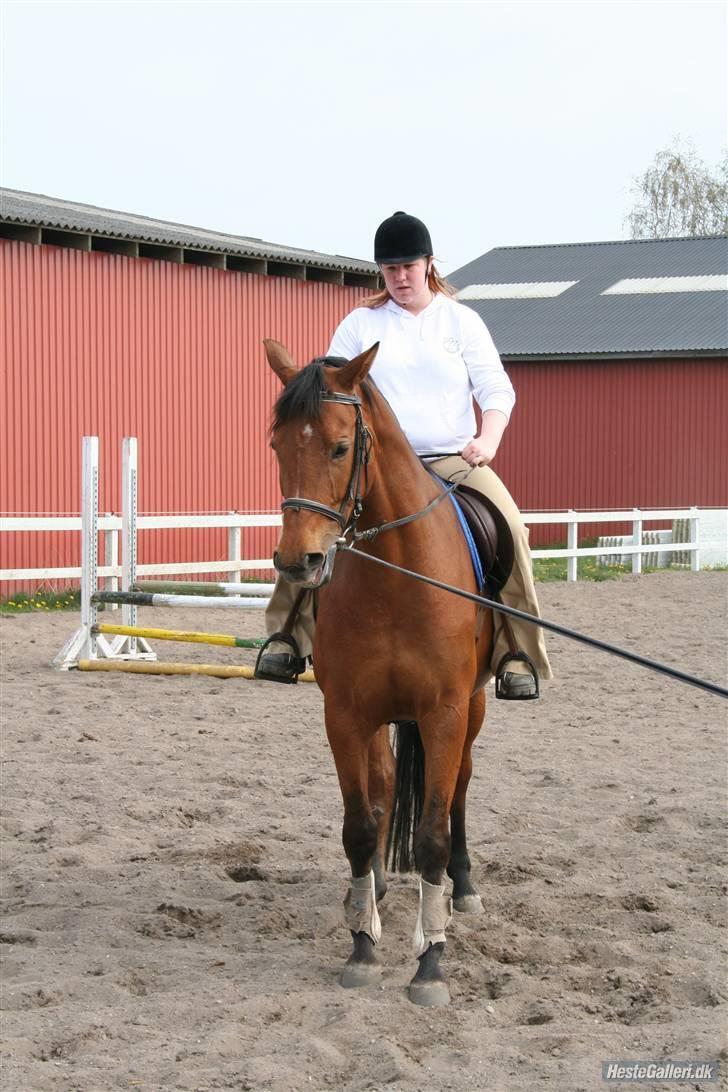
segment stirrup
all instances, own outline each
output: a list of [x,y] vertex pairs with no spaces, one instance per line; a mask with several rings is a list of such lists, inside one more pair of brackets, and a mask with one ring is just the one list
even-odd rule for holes
[[[298,684],[298,675],[303,673],[306,668],[306,660],[301,655],[296,640],[291,636],[278,631],[268,638],[261,648],[257,657],[254,672],[254,678],[269,681],[292,684]],[[266,653],[270,643],[286,643],[291,649],[291,653]],[[280,667],[280,672],[270,669],[276,666]],[[269,661],[266,669],[264,659]]]
[[[535,700],[540,696],[539,679],[535,666],[530,658],[525,652],[520,651],[514,653],[508,652],[501,659],[496,669],[495,676],[495,697],[504,700]],[[517,673],[515,677],[530,678],[535,685],[535,692],[518,694],[513,692],[509,692],[508,685],[505,680],[505,675],[509,674],[505,669],[506,665],[514,661],[525,662],[530,669],[530,675]]]

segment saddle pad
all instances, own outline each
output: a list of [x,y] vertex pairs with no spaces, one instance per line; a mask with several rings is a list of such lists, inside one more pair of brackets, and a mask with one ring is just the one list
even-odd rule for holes
[[[479,589],[487,582],[494,594],[500,591],[509,578],[513,566],[514,554],[513,537],[506,519],[495,505],[478,491],[466,485],[459,485],[451,496],[469,548]],[[444,487],[447,483],[427,464],[423,463],[430,475]]]
[[485,582],[484,572],[478,549],[471,531],[460,504],[454,493],[450,493],[450,499],[454,506],[460,524],[467,543],[473,567],[478,589],[482,588]]

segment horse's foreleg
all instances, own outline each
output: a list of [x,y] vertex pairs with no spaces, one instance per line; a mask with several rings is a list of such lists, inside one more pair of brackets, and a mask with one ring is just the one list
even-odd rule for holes
[[419,962],[418,970],[409,987],[409,997],[414,1003],[429,1006],[449,1004],[450,992],[439,964],[446,941],[445,931],[452,917],[452,899],[446,895],[442,880],[450,855],[449,815],[462,758],[468,725],[467,709],[450,706],[422,718],[419,723],[426,759],[425,797],[422,817],[414,838],[415,858],[421,875],[419,911],[414,939],[415,954]]
[[341,713],[331,718],[327,709],[326,726],[335,761],[344,803],[343,844],[351,869],[351,885],[344,902],[347,923],[353,938],[353,949],[340,978],[341,984],[346,987],[364,986],[379,978],[379,968],[374,948],[380,939],[381,929],[375,894],[375,875],[372,867],[378,841],[379,826],[368,797],[368,759],[371,737],[363,726],[359,729],[350,719],[342,720]]
[[450,858],[447,868],[447,872],[453,882],[453,905],[455,910],[460,912],[479,913],[483,911],[482,902],[473,885],[470,876],[471,864],[467,850],[466,835],[466,795],[472,771],[472,745],[479,732],[483,722],[485,710],[485,695],[481,689],[471,700],[468,718],[468,730],[450,814],[451,844]]
[[387,889],[385,869],[386,848],[392,811],[395,775],[395,762],[389,736],[390,726],[386,724],[379,729],[369,747],[369,768],[368,791],[369,799],[378,824],[377,844],[373,862],[376,898],[379,902],[384,896]]

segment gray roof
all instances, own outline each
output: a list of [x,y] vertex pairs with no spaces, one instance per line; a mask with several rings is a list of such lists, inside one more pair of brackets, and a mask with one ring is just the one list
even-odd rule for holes
[[577,283],[552,298],[462,300],[484,319],[502,356],[509,358],[621,356],[650,355],[724,355],[728,349],[728,291],[700,289],[700,282],[671,283],[681,290],[666,291],[664,284],[648,292],[639,291],[627,294],[602,294],[623,279],[702,277],[713,275],[711,286],[718,284],[716,274],[728,275],[728,236],[495,248],[449,275],[448,280],[460,290],[472,285],[502,285],[573,281]]
[[0,187],[0,220],[11,223],[44,227],[139,242],[299,264],[373,275],[377,275],[377,267],[373,262],[284,246],[254,238],[238,236],[59,199],[43,195]]

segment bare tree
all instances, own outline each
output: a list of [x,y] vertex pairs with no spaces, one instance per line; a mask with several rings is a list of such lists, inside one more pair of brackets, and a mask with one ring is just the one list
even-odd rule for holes
[[679,236],[728,234],[728,152],[724,155],[715,172],[711,172],[697,154],[692,144],[683,147],[678,139],[672,146],[657,153],[652,164],[643,175],[636,179],[631,189],[636,201],[625,222],[632,238],[662,238]]

